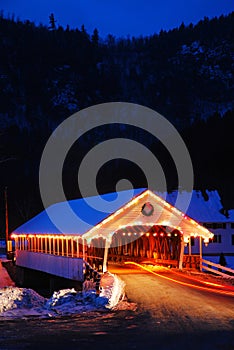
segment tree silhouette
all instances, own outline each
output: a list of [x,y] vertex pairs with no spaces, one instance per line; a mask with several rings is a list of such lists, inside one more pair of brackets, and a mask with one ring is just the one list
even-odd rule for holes
[[99,34],[97,28],[94,29],[91,39],[92,41],[95,45],[98,45],[99,41]]
[[56,24],[54,24],[58,21],[56,21],[53,13],[51,13],[49,17],[49,21],[50,25],[48,28],[51,30],[55,30],[56,28]]

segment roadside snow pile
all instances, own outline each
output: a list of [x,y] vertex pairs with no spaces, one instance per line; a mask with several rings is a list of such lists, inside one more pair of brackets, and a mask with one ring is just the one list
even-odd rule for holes
[[84,284],[84,288],[82,292],[79,292],[74,289],[66,289],[54,292],[51,298],[47,299],[41,296],[31,289],[12,287],[7,287],[0,290],[0,317],[29,317],[34,316],[49,317],[53,317],[85,312],[109,309],[113,309],[124,295],[124,282],[114,275],[109,274],[104,277],[101,287],[101,291],[99,295],[97,295],[93,284]]
[[45,307],[49,312],[53,312],[56,314],[64,315],[84,312],[97,310],[99,308],[103,308],[107,305],[108,301],[107,299],[96,295],[96,290],[91,290],[84,292],[78,292],[74,289],[65,289],[54,293],[52,297],[46,302]]
[[137,307],[137,304],[132,302],[128,302],[128,301],[125,295],[125,283],[117,276],[110,273],[105,273],[101,279],[101,283],[102,291],[100,295],[106,297],[108,301],[108,303],[105,307],[114,310],[127,310],[136,311]]
[[117,305],[119,301],[123,299],[124,298],[124,294],[125,284],[118,276],[108,273],[106,273],[103,277],[101,282],[101,286],[102,290],[100,294],[100,297],[106,298],[107,302],[107,303],[106,307],[110,309],[111,309]]
[[78,292],[73,289],[66,289],[55,292],[51,298],[46,302],[46,307],[48,310],[56,312],[58,314],[66,314],[83,312],[96,310],[101,308],[104,309],[112,309],[117,305],[124,293],[125,283],[119,278],[115,275],[109,273],[103,275],[101,282],[101,291],[98,297],[95,288],[96,284],[89,281],[84,282],[82,292]]
[[34,291],[30,289],[24,288],[10,287],[6,287],[0,290],[0,315],[4,314],[9,316],[17,314],[22,314],[21,310],[25,310],[33,309],[36,314],[38,309],[39,312],[41,308],[43,308],[45,301],[45,299]]

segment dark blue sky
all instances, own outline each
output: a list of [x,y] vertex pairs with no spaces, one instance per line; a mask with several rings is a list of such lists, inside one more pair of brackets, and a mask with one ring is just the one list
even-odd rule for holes
[[131,35],[129,36],[149,35],[154,33],[158,33],[161,29],[167,30],[179,26],[183,21],[185,24],[196,23],[205,16],[209,17],[219,16],[222,14],[227,14],[234,10],[234,0],[98,0],[0,0],[0,9],[4,10],[5,15],[13,13],[22,20],[29,19],[38,23],[48,24],[48,17],[51,12],[54,13],[58,24],[65,27],[68,23],[71,28],[80,28],[83,23],[88,31],[92,32],[95,27],[98,28],[100,35],[104,38],[109,32],[117,37]]

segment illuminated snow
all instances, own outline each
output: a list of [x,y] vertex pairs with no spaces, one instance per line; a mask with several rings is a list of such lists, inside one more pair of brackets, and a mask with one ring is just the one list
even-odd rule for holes
[[108,301],[106,307],[111,309],[115,307],[118,303],[118,302],[122,300],[124,296],[124,293],[125,283],[117,276],[109,273],[110,279],[110,285],[107,286],[107,288],[103,288],[100,294],[100,296],[106,298]]
[[13,287],[7,287],[0,289],[0,317],[9,317],[13,318],[34,316],[49,317],[55,317],[58,315],[66,315],[92,311],[96,311],[101,309],[105,310],[114,308],[118,303],[124,294],[124,282],[115,275],[108,274],[108,284],[104,283],[102,287],[100,295],[97,295],[93,283],[86,283],[82,292],[79,292],[74,289],[65,289],[54,292],[51,298],[47,299],[41,296],[32,289]]

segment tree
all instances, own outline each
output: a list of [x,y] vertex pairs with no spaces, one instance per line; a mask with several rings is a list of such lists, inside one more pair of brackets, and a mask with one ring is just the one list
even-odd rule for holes
[[96,45],[98,45],[99,39],[99,34],[97,29],[95,28],[94,30],[91,38],[93,43]]
[[81,32],[84,34],[87,34],[84,24],[82,24],[81,28]]
[[113,35],[109,34],[108,33],[107,39],[107,43],[108,47],[113,48],[115,45],[115,37]]
[[58,21],[56,21],[53,13],[51,13],[49,17],[49,21],[50,25],[48,28],[51,30],[55,30],[56,28],[56,24],[54,24]]
[[83,23],[81,27],[81,32],[84,38],[89,39],[89,34],[88,34],[84,25]]

